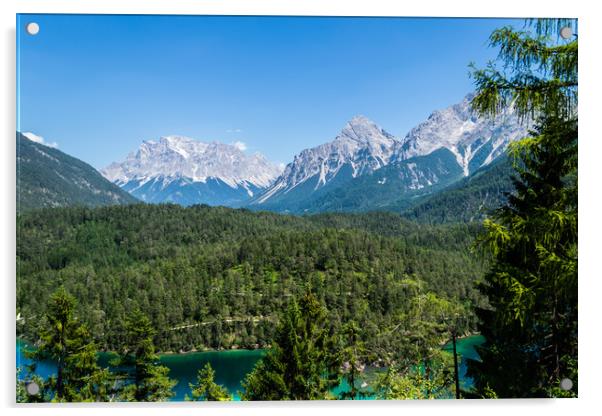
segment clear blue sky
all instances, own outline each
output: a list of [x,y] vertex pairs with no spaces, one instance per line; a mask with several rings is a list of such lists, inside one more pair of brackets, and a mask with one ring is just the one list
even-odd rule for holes
[[[495,57],[495,51],[487,47],[487,38],[493,29],[510,24],[522,28],[523,20],[399,18],[350,18],[47,15],[19,15],[18,20],[18,130],[32,132],[58,144],[60,149],[99,168],[124,157],[144,140],[172,134],[185,135],[204,141],[245,142],[249,152],[260,151],[273,161],[287,163],[301,150],[333,139],[348,119],[357,114],[366,115],[394,135],[401,136],[435,110],[460,101],[473,87],[468,75],[468,64],[472,61],[480,65]],[[26,35],[25,24],[31,21],[39,22],[40,32],[35,36]]]

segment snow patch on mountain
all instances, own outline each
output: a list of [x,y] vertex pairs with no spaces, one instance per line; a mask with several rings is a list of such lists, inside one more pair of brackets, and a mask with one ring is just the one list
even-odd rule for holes
[[251,155],[244,154],[242,143],[226,144],[215,142],[206,143],[185,136],[165,136],[157,140],[145,140],[136,151],[129,154],[123,162],[115,162],[100,171],[110,181],[122,186],[135,181],[139,187],[156,178],[161,178],[164,188],[170,185],[174,180],[187,179],[181,186],[187,183],[205,183],[210,179],[216,179],[233,188],[244,187],[249,195],[253,195],[252,188],[265,188],[271,185],[275,179],[281,172],[280,166],[270,163],[261,153],[255,153]]
[[488,154],[472,169],[474,170],[489,163],[502,153],[510,142],[520,139],[528,135],[529,123],[521,123],[512,106],[505,109],[493,119],[479,117],[471,108],[470,103],[475,94],[468,94],[461,103],[453,105],[445,109],[433,112],[428,118],[410,131],[403,140],[403,145],[396,159],[403,160],[416,156],[426,155],[441,147],[447,148],[455,155],[458,162],[463,169],[465,177],[469,175],[471,169],[470,165],[474,157],[489,146]]
[[277,195],[288,193],[311,178],[318,177],[313,190],[321,188],[327,184],[340,173],[341,169],[346,166],[351,168],[351,176],[356,177],[364,173],[376,170],[388,164],[400,145],[400,141],[364,116],[359,115],[352,118],[344,127],[339,135],[332,141],[313,148],[304,150],[294,157],[294,160],[285,167],[284,171],[276,181],[255,203],[263,203]]

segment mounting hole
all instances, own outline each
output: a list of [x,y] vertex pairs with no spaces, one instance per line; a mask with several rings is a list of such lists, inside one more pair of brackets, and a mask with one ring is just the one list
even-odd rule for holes
[[26,384],[26,390],[29,395],[36,395],[38,394],[40,390],[39,385],[35,382],[30,382]]
[[564,40],[569,39],[573,36],[573,32],[571,27],[570,27],[567,26],[560,29],[560,35]]
[[40,27],[38,23],[34,22],[31,22],[26,25],[26,30],[28,34],[32,35],[36,35],[39,33]]

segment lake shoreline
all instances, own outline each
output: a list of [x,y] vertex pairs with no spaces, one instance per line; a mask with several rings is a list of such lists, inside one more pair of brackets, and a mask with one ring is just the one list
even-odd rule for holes
[[[186,351],[180,352],[169,351],[159,352],[155,353],[161,357],[183,356],[202,353],[224,353],[239,352],[243,352],[264,351],[270,348],[269,346],[265,348],[239,348],[207,349]],[[106,353],[111,353],[111,351],[102,351]]]
[[[268,350],[272,347],[268,344],[266,347],[248,348],[231,348],[211,349],[211,348],[177,352],[173,351],[157,351],[156,354],[160,357],[166,357],[183,356],[201,353],[219,353],[241,351],[241,352],[264,351]],[[460,336],[456,336],[456,341],[481,335],[479,332],[470,333]],[[16,340],[23,342],[27,345],[35,347],[36,344],[21,337],[17,337]],[[118,351],[106,350],[100,349],[98,353],[109,354],[119,355]],[[440,345],[444,347],[453,341],[449,340]]]
[[[253,369],[256,364],[265,354],[266,349],[228,349],[166,354],[164,353],[159,354],[159,360],[161,364],[169,368],[170,377],[178,381],[174,391],[175,395],[170,400],[175,401],[183,401],[186,394],[190,394],[189,384],[195,382],[199,371],[209,362],[213,368],[216,376],[216,383],[224,386],[232,393],[234,398],[238,399],[237,391],[242,391],[242,383],[245,378]],[[473,381],[466,376],[466,359],[479,359],[474,347],[483,342],[482,336],[465,336],[457,338],[458,342],[457,348],[460,358],[460,381],[463,389],[469,389]],[[22,338],[17,338],[17,366],[26,367],[31,361],[24,355],[24,351],[36,347]],[[41,361],[37,367],[36,374],[46,378],[56,372],[56,365],[51,361]],[[99,363],[102,367],[108,364],[112,357],[107,356],[113,352],[102,352],[99,358]],[[373,370],[378,371],[383,368],[375,366]],[[442,346],[449,352],[448,346]]]
[[[170,357],[182,355],[183,356],[200,353],[219,353],[239,351],[243,352],[262,351],[268,350],[272,347],[268,344],[266,347],[248,348],[233,348],[211,349],[210,348],[204,349],[185,351],[176,352],[174,351],[156,351],[156,354],[160,357],[167,356],[165,357]],[[27,346],[36,347],[36,343],[26,339],[22,337],[16,337],[16,341],[24,343]],[[119,355],[118,351],[99,349],[98,352],[104,354],[112,354]]]

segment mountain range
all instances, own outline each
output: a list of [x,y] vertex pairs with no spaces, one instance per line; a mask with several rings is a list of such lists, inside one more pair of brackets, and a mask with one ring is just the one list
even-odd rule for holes
[[353,117],[333,141],[301,152],[289,163],[280,177],[260,195],[252,199],[249,206],[254,208],[296,213],[311,213],[327,211],[341,211],[396,210],[409,205],[420,196],[434,193],[472,174],[491,163],[503,154],[509,143],[526,136],[528,132],[528,123],[521,123],[512,107],[505,109],[494,119],[487,119],[476,116],[471,110],[470,103],[473,96],[469,94],[458,104],[434,112],[423,122],[414,128],[402,139],[396,138],[365,117],[359,116]]
[[277,165],[272,164],[261,154],[246,155],[238,146],[215,142],[206,143],[182,136],[165,136],[156,141],[144,141],[136,151],[129,154],[123,162],[113,163],[100,171],[105,177],[141,200],[152,203],[169,202],[187,205],[203,203],[213,205],[239,206],[270,185],[281,171]]
[[395,137],[363,115],[354,116],[332,141],[300,151],[283,170],[258,153],[247,155],[235,145],[207,143],[184,137],[174,136],[163,137],[156,141],[145,141],[123,161],[113,163],[101,171],[105,177],[145,202],[173,202],[185,205],[201,203],[294,213],[311,213],[327,211],[363,211],[379,209],[399,209],[419,197],[436,192],[486,166],[503,154],[509,143],[527,135],[528,125],[520,122],[511,106],[493,119],[480,118],[471,111],[470,104],[473,95],[469,94],[459,103],[433,113],[402,138]]
[[[512,187],[509,177],[512,167],[503,155],[508,144],[527,135],[529,124],[520,122],[512,107],[505,109],[494,119],[480,118],[470,110],[470,93],[459,103],[435,112],[401,138],[395,137],[366,117],[359,115],[350,119],[334,139],[318,146],[301,150],[285,168],[268,161],[261,153],[248,154],[239,145],[200,141],[182,136],[167,136],[143,142],[121,162],[115,162],[100,171],[104,179],[90,166],[80,161],[63,162],[68,156],[58,150],[32,142],[18,134],[17,139],[26,143],[18,155],[21,168],[20,187],[24,207],[31,205],[52,206],[69,204],[69,199],[47,184],[39,185],[33,166],[47,167],[52,160],[59,159],[48,174],[40,173],[46,179],[61,177],[69,179],[64,187],[75,203],[99,204],[128,203],[139,200],[150,203],[170,202],[185,205],[202,204],[217,205],[300,214],[324,212],[350,212],[384,210],[399,212],[411,218],[432,222],[445,222],[451,220],[471,221],[482,216],[489,204],[500,202]],[[450,205],[450,201],[465,209],[441,212],[437,205]],[[37,202],[27,202],[26,195],[36,196]],[[86,174],[76,175],[73,171],[76,166]]]

